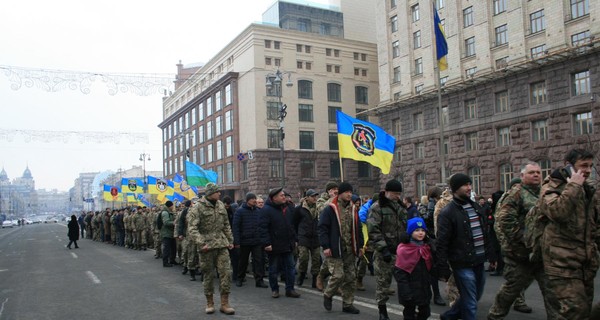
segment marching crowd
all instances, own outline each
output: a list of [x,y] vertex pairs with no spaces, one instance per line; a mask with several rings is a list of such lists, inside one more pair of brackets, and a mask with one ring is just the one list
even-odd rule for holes
[[487,314],[488,319],[504,319],[512,308],[519,312],[533,312],[524,299],[524,291],[536,280],[543,296],[548,319],[597,319],[597,308],[592,308],[594,293],[593,283],[599,265],[598,248],[600,237],[596,192],[589,179],[593,169],[593,153],[575,148],[566,155],[563,167],[557,168],[543,180],[540,166],[533,161],[522,164],[520,178],[512,180],[510,190],[495,192],[491,199],[473,197],[470,177],[460,172],[449,177],[448,188],[432,187],[418,203],[403,195],[402,183],[393,179],[386,182],[384,190],[366,199],[361,199],[348,182],[328,182],[322,195],[310,188],[297,205],[283,188],[272,189],[264,197],[250,192],[239,204],[226,197],[222,198],[218,185],[209,183],[201,197],[176,206],[169,200],[161,207],[137,207],[84,213],[77,219],[83,237],[135,250],[155,249],[155,259],[162,259],[164,267],[182,266],[182,273],[203,282],[207,315],[215,312],[215,281],[219,282],[220,313],[235,314],[228,300],[232,283],[239,287],[244,285],[248,271],[253,273],[256,288],[270,288],[272,298],[280,297],[279,279],[284,282],[285,297],[300,298],[295,288],[310,278],[311,286],[323,292],[323,308],[332,311],[334,294],[342,297],[342,312],[360,314],[354,303],[355,290],[365,290],[362,281],[368,269],[376,278],[375,299],[379,307],[379,320],[388,320],[387,302],[394,293],[403,307],[403,319],[427,319],[430,315],[430,304],[447,305],[439,291],[438,281],[447,282],[449,309],[441,315],[441,319],[475,319],[479,300],[485,287],[485,271],[493,271],[506,279]]

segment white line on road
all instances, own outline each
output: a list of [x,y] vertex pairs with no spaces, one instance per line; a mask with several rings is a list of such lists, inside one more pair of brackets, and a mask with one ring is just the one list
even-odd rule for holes
[[71,252],[71,256],[72,255],[74,259],[77,259],[78,257],[75,253]]
[[98,278],[94,273],[90,271],[86,271],[87,276],[96,284],[100,284],[101,282]]
[[7,297],[4,302],[2,304],[0,308],[0,317],[1,319],[2,315],[5,303],[9,300],[8,299]]
[[8,269],[0,269],[0,272],[8,271]]

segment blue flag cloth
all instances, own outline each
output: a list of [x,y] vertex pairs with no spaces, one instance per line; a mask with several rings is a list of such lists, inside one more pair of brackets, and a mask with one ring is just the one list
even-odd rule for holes
[[434,5],[433,11],[434,9],[434,27],[435,33],[436,53],[436,57],[438,61],[439,70],[441,71],[446,70],[448,66],[446,57],[448,53],[448,47],[443,28],[442,24]]
[[216,172],[210,170],[206,170],[194,163],[186,161],[186,169],[187,181],[190,186],[205,186],[210,182],[217,183],[217,178],[218,176]]

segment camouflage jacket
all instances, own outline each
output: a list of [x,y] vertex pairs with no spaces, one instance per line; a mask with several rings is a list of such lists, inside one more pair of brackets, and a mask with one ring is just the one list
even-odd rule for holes
[[124,220],[124,226],[125,230],[132,230],[132,223],[131,225],[132,214],[128,212],[127,211],[124,215],[123,222]]
[[[596,205],[595,189],[586,182],[583,186],[571,182],[567,183],[566,172],[561,169],[557,169],[543,181],[541,192],[543,199],[540,203],[540,211],[549,219],[542,236],[542,256],[545,273],[549,276],[583,279],[585,270],[595,272],[598,268],[598,247],[600,240],[598,215]],[[590,281],[593,279],[584,279]]]
[[380,192],[379,196],[379,200],[370,207],[367,223],[369,243],[373,245],[374,249],[380,252],[386,248],[389,248],[391,254],[395,254],[397,246],[400,244],[401,235],[406,232],[407,222],[407,210],[398,202],[391,201],[385,197],[385,192]]
[[187,238],[195,242],[199,249],[207,245],[209,249],[227,248],[229,245],[233,245],[233,236],[229,222],[228,215],[223,202],[217,201],[214,205],[204,196],[192,207],[188,210],[187,219]]
[[434,224],[434,229],[437,230],[437,220],[440,213],[452,200],[452,194],[448,191],[450,190],[444,190],[442,194],[440,199],[436,202],[434,210],[433,220]]
[[146,226],[146,221],[145,217],[143,213],[138,212],[134,214],[131,220],[132,222],[132,229],[137,231],[141,231],[145,230]]
[[327,192],[323,192],[319,198],[316,203],[317,212],[320,216],[320,214],[330,201],[330,197],[328,193]]
[[529,211],[536,203],[538,199],[540,190],[539,186],[530,186],[517,183],[510,190],[505,193],[499,201],[496,208],[494,229],[504,255],[518,261],[528,261],[529,257],[529,250],[526,248],[523,237],[524,233],[524,223],[525,217]]

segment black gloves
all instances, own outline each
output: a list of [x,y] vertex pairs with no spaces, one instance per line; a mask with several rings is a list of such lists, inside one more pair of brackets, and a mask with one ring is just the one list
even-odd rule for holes
[[387,247],[382,250],[382,257],[383,261],[387,263],[391,262],[392,258],[392,255],[389,249]]

